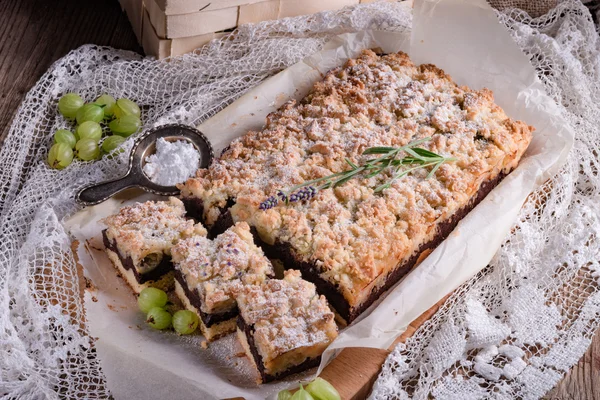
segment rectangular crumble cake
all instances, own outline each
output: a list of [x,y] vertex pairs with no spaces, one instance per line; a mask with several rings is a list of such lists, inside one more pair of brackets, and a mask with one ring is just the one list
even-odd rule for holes
[[119,273],[138,295],[145,287],[155,287],[165,290],[171,289],[173,282],[173,269],[171,261],[171,247],[181,239],[194,235],[206,235],[206,229],[199,223],[184,218],[186,212],[182,202],[174,197],[170,197],[168,201],[150,201],[121,208],[118,214],[111,215],[100,221],[108,226],[102,233],[106,253]]
[[287,270],[283,280],[270,279],[259,285],[249,285],[240,290],[237,297],[240,314],[237,321],[237,331],[238,337],[248,357],[255,365],[260,375],[260,382],[265,383],[299,372],[318,365],[322,353],[337,336],[338,332],[333,313],[330,309],[324,296],[317,295],[314,285],[302,279],[300,271]]
[[[208,169],[202,169],[180,187],[186,209],[205,224],[211,232],[219,232],[237,221],[247,221],[269,257],[283,260],[285,268],[297,269],[325,295],[343,321],[351,322],[445,238],[465,215],[479,203],[518,163],[531,141],[533,128],[522,122],[511,120],[494,101],[491,91],[484,89],[478,91],[456,85],[448,75],[433,65],[414,65],[405,53],[380,55],[366,49],[360,57],[330,71],[301,102],[290,101],[268,116],[263,131],[249,133],[233,142]],[[264,205],[265,199],[275,199],[279,191],[319,178],[342,172],[374,158],[363,154],[366,149],[376,146],[400,147],[419,140],[424,150],[454,159],[436,168],[428,167],[416,169],[392,181],[392,172],[387,170],[374,176],[357,175],[340,186],[318,190],[310,200]],[[379,192],[374,189],[390,181],[389,187]]]
[[273,267],[260,248],[254,244],[253,236],[247,223],[240,222],[219,235],[212,241],[203,236],[195,236],[181,241],[172,248],[172,259],[175,266],[175,292],[187,309],[198,314],[200,321],[199,325],[203,334],[209,341],[235,331],[238,309],[234,297],[236,292],[246,285],[259,284],[270,277],[274,277]]

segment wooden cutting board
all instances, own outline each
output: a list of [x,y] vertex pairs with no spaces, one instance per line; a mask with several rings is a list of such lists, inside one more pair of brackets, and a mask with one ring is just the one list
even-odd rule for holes
[[394,343],[390,348],[386,350],[369,348],[346,348],[324,369],[320,376],[332,384],[339,392],[343,400],[357,400],[366,398],[370,392],[372,386],[381,370],[382,365],[388,355],[398,343],[403,342],[413,335],[416,330],[426,321],[434,315],[449,295],[441,300],[411,323],[406,330]]

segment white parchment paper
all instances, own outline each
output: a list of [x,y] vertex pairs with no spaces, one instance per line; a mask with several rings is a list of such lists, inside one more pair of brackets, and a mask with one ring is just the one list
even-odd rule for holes
[[[217,154],[233,139],[263,126],[265,116],[289,99],[303,97],[314,82],[330,69],[357,55],[362,49],[380,47],[386,52],[405,51],[418,63],[434,63],[449,73],[458,84],[493,90],[497,102],[509,115],[536,127],[533,141],[519,167],[461,222],[452,234],[424,262],[393,289],[359,321],[344,330],[324,355],[321,369],[343,347],[365,347],[388,348],[415,318],[487,265],[507,234],[528,194],[550,176],[558,171],[572,145],[573,137],[558,113],[556,105],[544,92],[534,70],[496,18],[493,11],[484,0],[454,0],[436,1],[415,1],[412,36],[386,32],[364,32],[342,35],[329,42],[324,49],[259,85],[199,127],[211,141]],[[80,242],[79,255],[87,277],[91,279],[96,289],[86,294],[85,302],[91,335],[98,338],[96,345],[110,390],[117,399],[223,398],[241,396],[250,399],[264,398],[289,385],[291,381],[257,387],[253,382],[255,375],[247,360],[235,355],[241,352],[233,335],[211,344],[207,350],[199,348],[200,336],[180,337],[174,334],[153,331],[145,325],[129,289],[117,277],[102,249],[98,219],[116,211],[127,202],[147,200],[151,196],[129,191],[122,196],[78,213],[67,224],[70,231]]]

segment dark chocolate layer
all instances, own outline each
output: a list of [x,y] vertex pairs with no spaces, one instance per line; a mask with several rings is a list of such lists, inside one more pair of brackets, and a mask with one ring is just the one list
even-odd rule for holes
[[164,255],[160,263],[153,269],[143,274],[140,274],[133,265],[133,261],[130,256],[124,257],[119,251],[116,242],[109,240],[106,233],[106,229],[102,231],[103,242],[106,248],[114,252],[119,258],[124,268],[132,271],[137,282],[141,284],[151,281],[159,280],[164,275],[174,269],[171,260],[171,259],[168,255]]
[[209,314],[202,311],[201,307],[202,303],[197,290],[191,291],[188,286],[184,276],[178,269],[175,269],[174,274],[176,279],[182,287],[186,296],[192,305],[199,311],[201,319],[206,327],[211,327],[211,326],[228,320],[237,316],[238,314],[238,309],[236,305],[232,310],[222,313]]
[[[208,234],[208,238],[212,239],[224,232],[230,227],[234,225],[232,217],[228,209],[236,202],[232,199],[228,199],[227,203],[224,207],[220,208],[220,215],[213,226],[209,228],[207,226]],[[187,216],[204,223],[205,222],[203,218],[204,207],[202,199],[195,198],[181,197],[185,207]]]
[[254,332],[253,327],[247,324],[240,314],[237,319],[237,326],[243,331],[246,336],[249,347],[263,383],[266,383],[281,379],[290,375],[301,372],[319,365],[321,360],[321,356],[314,358],[309,358],[302,363],[291,367],[279,374],[273,375],[266,373],[264,364],[256,346],[254,339]]

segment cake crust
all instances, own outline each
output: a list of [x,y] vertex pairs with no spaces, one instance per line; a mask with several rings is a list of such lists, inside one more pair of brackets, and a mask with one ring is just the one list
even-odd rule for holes
[[245,349],[248,357],[252,360],[260,373],[262,382],[267,382],[318,365],[322,352],[336,338],[338,333],[333,314],[324,296],[318,295],[313,284],[302,279],[299,270],[286,270],[283,280],[271,279],[260,285],[252,285],[242,288],[237,295],[238,306],[240,311],[237,323],[240,341]]
[[181,239],[193,234],[206,235],[206,229],[199,223],[184,218],[186,212],[182,202],[173,196],[167,201],[150,201],[121,208],[118,213],[107,217],[100,221],[108,227],[102,231],[103,241],[107,255],[120,274],[137,294],[147,287],[155,287],[165,290],[170,290],[173,286],[173,269],[170,255],[171,247]]

